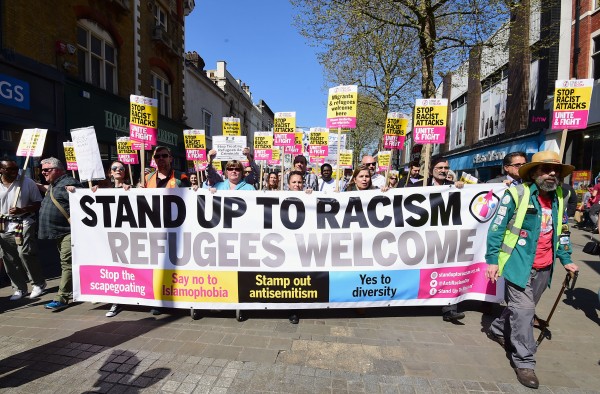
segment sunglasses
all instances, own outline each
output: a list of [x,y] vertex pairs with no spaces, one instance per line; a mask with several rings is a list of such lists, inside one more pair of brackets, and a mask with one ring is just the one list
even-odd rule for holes
[[44,173],[53,171],[53,170],[57,168],[45,168],[40,170],[42,171],[40,172]]
[[170,155],[168,154],[155,154],[154,157],[154,159],[162,159],[160,158],[164,159],[170,157]]
[[238,167],[227,167],[227,169],[226,167],[227,171],[235,171],[240,172],[243,170]]
[[388,179],[393,180],[397,180],[397,178],[395,177],[391,177]]
[[375,166],[376,164],[376,162],[372,162],[368,163],[365,163],[366,166]]
[[111,169],[113,171],[125,171],[125,168],[124,167],[112,166]]

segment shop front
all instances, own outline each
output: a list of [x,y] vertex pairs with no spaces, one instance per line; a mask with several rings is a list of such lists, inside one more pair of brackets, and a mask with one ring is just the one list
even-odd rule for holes
[[[22,134],[23,129],[34,128],[48,129],[43,156],[48,157],[57,153],[58,141],[64,137],[63,96],[63,76],[54,69],[14,53],[10,62],[0,59],[0,156],[14,157]],[[18,158],[19,165],[25,159]]]
[[448,156],[449,165],[451,169],[460,175],[463,171],[467,172],[479,179],[479,182],[484,182],[497,176],[502,173],[502,161],[507,154],[513,152],[521,151],[526,153],[529,161],[534,153],[538,152],[542,136],[537,135],[527,137],[506,142],[495,145],[473,150],[459,154]]
[[[101,156],[104,166],[108,167],[110,162],[117,159],[116,142],[117,137],[129,136],[129,101],[125,99],[89,85],[74,81],[68,81],[65,85],[65,103],[66,109],[65,122],[67,130],[83,127],[94,126]],[[166,146],[172,151],[174,158],[174,167],[181,170],[185,164],[185,156],[182,136],[185,125],[174,122],[159,115],[158,126],[158,141],[160,145]],[[145,156],[146,167],[149,167],[151,153],[149,150]],[[134,170],[134,175],[139,175],[139,168]]]

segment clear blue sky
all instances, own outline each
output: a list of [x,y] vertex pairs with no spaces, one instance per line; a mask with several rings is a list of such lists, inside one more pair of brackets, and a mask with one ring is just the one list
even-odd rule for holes
[[227,62],[227,70],[236,78],[249,85],[255,104],[262,98],[274,112],[296,111],[298,127],[325,127],[327,92],[324,86],[322,69],[316,58],[316,49],[309,46],[293,25],[293,9],[288,0],[196,0],[195,10],[185,20],[186,51],[196,51],[204,60],[206,64],[205,69],[216,69],[216,62],[222,60]]

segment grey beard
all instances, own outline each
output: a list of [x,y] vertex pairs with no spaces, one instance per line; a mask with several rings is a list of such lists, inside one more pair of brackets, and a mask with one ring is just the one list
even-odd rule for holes
[[540,177],[535,178],[535,182],[538,187],[542,190],[547,192],[554,191],[555,191],[558,185],[558,178],[554,177],[555,182],[554,183],[550,183],[545,181],[541,179],[542,177],[543,176],[538,176]]

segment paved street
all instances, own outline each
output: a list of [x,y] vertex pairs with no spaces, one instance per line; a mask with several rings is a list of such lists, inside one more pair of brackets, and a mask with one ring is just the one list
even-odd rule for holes
[[[275,393],[482,393],[531,391],[519,384],[504,352],[497,344],[487,339],[483,331],[501,309],[495,305],[490,314],[482,314],[480,302],[461,303],[467,315],[460,325],[442,322],[439,308],[374,308],[359,316],[354,309],[302,312],[299,326],[288,324],[286,313],[274,311],[249,312],[247,321],[238,323],[232,311],[206,312],[201,320],[193,321],[186,310],[153,317],[145,307],[128,307],[115,318],[104,317],[110,305],[81,303],[60,312],[50,312],[43,308],[57,290],[58,280],[49,281],[51,291],[40,299],[9,302],[10,287],[0,288],[0,391],[8,393],[87,393],[91,392],[130,393]],[[537,373],[541,383],[538,392],[567,393],[600,393],[600,322],[597,292],[600,285],[600,259],[583,254],[580,250],[590,235],[574,229],[573,242],[575,259],[581,270],[576,289],[563,297],[551,322],[552,340],[544,340],[537,354]],[[551,289],[546,292],[536,313],[544,319],[549,312],[564,278],[563,270],[558,270]]]

